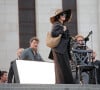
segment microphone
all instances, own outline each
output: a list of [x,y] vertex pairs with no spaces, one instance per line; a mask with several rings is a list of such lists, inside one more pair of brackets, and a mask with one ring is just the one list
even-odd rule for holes
[[89,33],[84,39],[85,43],[87,41],[89,41],[89,36],[94,32],[90,31]]

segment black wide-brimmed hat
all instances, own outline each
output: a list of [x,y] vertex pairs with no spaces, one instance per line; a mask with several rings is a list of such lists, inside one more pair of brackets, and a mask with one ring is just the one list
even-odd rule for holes
[[62,9],[58,9],[55,11],[55,15],[51,17],[50,18],[50,22],[53,24],[56,20],[56,16],[57,16],[64,13],[65,15],[66,13],[66,20],[64,21],[68,21],[70,19],[71,13],[71,9],[70,9],[63,11]]

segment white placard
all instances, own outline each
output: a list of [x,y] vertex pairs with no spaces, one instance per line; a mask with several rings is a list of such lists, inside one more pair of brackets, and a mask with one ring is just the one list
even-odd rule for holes
[[20,60],[16,60],[17,69],[18,71],[19,79],[21,84],[55,84],[55,74],[54,67],[54,63],[45,62],[31,61]]

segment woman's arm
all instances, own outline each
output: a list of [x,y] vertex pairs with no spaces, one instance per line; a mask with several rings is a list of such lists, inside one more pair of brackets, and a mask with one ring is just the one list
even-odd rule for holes
[[64,29],[63,25],[59,24],[61,23],[56,23],[53,25],[52,32],[52,36],[55,37],[59,36],[59,34],[63,34],[64,33],[63,29]]

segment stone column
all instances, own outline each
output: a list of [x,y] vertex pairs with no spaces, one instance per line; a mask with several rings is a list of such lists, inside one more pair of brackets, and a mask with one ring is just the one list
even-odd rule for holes
[[100,61],[100,0],[97,0],[98,2],[97,1],[98,5],[98,11],[97,16],[98,14],[97,18],[98,16],[98,34],[97,32],[98,35],[98,39],[97,37],[98,43],[98,47],[99,45],[98,52],[98,56]]
[[98,26],[99,26],[98,21],[99,17],[98,19],[99,15],[98,17],[98,7],[99,5],[100,6],[99,4],[98,6],[98,1],[100,2],[99,0],[81,0],[77,0],[77,12],[78,26],[78,33],[84,35],[86,37],[90,31],[93,31],[93,34],[89,37],[89,41],[87,43],[88,46],[95,51],[96,51],[97,55],[97,58],[100,58],[99,54],[100,56],[100,50],[99,47],[100,49],[99,43],[100,45],[100,42],[98,42],[98,39],[100,36],[98,33],[100,32]]
[[10,62],[16,58],[16,51],[19,46],[19,39],[18,26],[19,28],[18,23],[18,0],[0,0],[0,70],[8,70],[9,68]]

